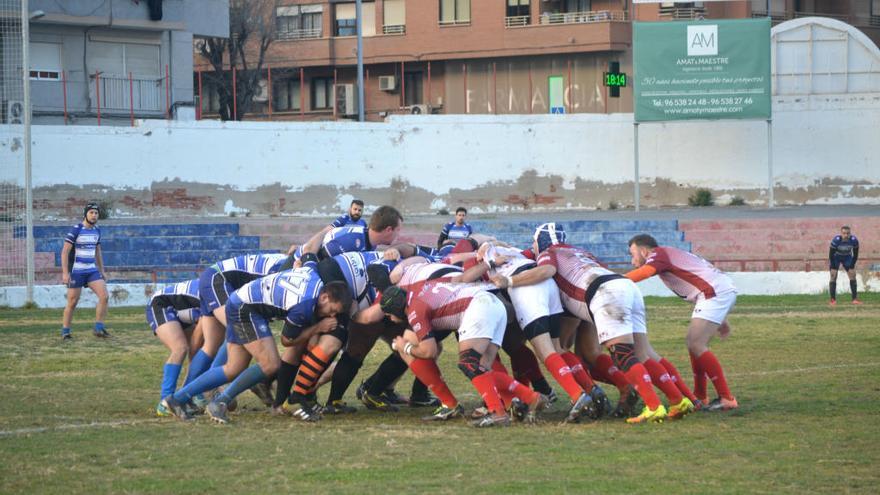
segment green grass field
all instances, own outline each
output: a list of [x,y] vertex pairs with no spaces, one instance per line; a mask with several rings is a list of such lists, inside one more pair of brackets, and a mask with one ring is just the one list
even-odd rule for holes
[[[202,417],[190,424],[153,416],[166,350],[150,333],[140,308],[112,308],[108,323],[114,338],[108,342],[94,339],[89,332],[92,309],[79,310],[74,343],[62,345],[58,333],[61,310],[0,310],[0,493],[628,493],[871,493],[880,485],[880,438],[876,421],[880,411],[880,296],[866,293],[863,307],[851,307],[845,295],[834,310],[819,296],[741,297],[731,317],[734,335],[713,345],[741,407],[728,413],[696,413],[678,422],[632,426],[615,419],[576,425],[558,425],[564,407],[558,402],[543,425],[477,431],[462,421],[425,425],[418,420],[424,409],[386,414],[363,410],[347,417],[328,417],[316,425],[266,415],[252,394],[245,395],[231,425],[219,426]],[[675,363],[690,382],[684,335],[691,307],[677,300],[648,298],[650,336],[656,349]],[[455,366],[455,353],[444,354],[442,368],[452,388],[470,409],[478,404],[476,393]],[[375,349],[359,378],[371,373],[388,348]],[[406,393],[411,378],[407,375],[399,390]],[[353,386],[347,399],[355,403]]]

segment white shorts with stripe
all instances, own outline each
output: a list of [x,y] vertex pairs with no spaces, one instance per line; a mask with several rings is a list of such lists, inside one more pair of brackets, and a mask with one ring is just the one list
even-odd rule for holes
[[482,292],[473,297],[469,306],[465,311],[458,331],[459,341],[475,339],[490,339],[492,343],[498,346],[502,343],[507,323],[507,314],[504,304],[495,296],[488,292]]
[[516,313],[518,322],[523,329],[529,324],[541,317],[562,313],[563,309],[557,285],[551,278],[537,284],[515,287],[507,290]]
[[699,318],[721,325],[726,318],[728,313],[732,310],[736,302],[736,291],[731,290],[720,293],[711,298],[707,299],[701,294],[697,299],[694,310],[692,314],[692,318]]

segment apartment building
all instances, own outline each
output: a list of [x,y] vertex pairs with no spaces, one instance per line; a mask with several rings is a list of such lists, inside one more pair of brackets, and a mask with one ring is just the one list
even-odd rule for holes
[[[30,77],[34,123],[98,123],[127,123],[134,118],[161,118],[174,116],[178,108],[189,108],[192,115],[194,102],[192,70],[194,36],[229,36],[229,0],[30,0]],[[15,102],[5,102],[5,107]]]
[[[631,85],[615,88],[606,86],[608,73],[625,75],[613,80],[621,85],[632,72],[632,21],[739,18],[768,15],[768,0],[746,0],[718,2],[670,2],[635,4],[630,0],[375,0],[363,2],[363,44],[365,109],[367,120],[380,120],[392,113],[456,114],[605,113],[632,112]],[[312,120],[355,118],[357,113],[355,1],[349,0],[279,0],[274,8],[274,40],[267,51],[261,90],[247,119]],[[832,16],[860,27],[876,44],[880,37],[880,0],[769,0],[769,10],[774,22],[811,15]],[[201,110],[204,118],[216,117],[217,101],[214,89],[204,84],[201,95]],[[213,70],[197,56],[197,85],[200,79],[199,71]]]

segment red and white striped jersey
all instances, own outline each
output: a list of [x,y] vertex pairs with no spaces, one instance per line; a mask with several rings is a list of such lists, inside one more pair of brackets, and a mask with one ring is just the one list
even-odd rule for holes
[[397,284],[400,287],[405,290],[417,290],[417,285],[430,279],[438,272],[443,271],[445,276],[452,276],[462,272],[462,268],[450,264],[426,262],[414,264],[403,267],[403,272],[400,279]]
[[489,283],[452,283],[440,280],[425,282],[417,292],[409,291],[406,312],[410,327],[417,335],[420,340],[428,336],[432,330],[457,330],[461,325],[463,316],[474,296],[484,292],[497,289],[494,285]]
[[615,273],[601,266],[597,258],[588,251],[572,246],[564,244],[554,244],[540,254],[537,259],[538,266],[553,265],[556,269],[554,280],[561,291],[561,299],[566,309],[580,319],[590,320],[589,311],[586,301],[586,290],[592,281],[598,277]]
[[735,290],[732,280],[706,260],[694,254],[673,247],[657,247],[647,258],[645,264],[654,268],[661,279],[668,288],[678,296],[695,303],[701,294],[707,299],[711,298],[720,293]]

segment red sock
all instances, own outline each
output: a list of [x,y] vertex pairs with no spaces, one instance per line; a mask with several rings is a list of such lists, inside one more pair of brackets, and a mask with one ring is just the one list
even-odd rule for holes
[[595,369],[598,373],[595,373],[594,376],[598,377],[600,373],[607,377],[606,383],[614,384],[618,389],[621,394],[625,392],[629,383],[625,375],[613,363],[611,356],[605,354],[601,354],[597,357]]
[[473,378],[471,382],[480,394],[489,411],[496,415],[501,415],[506,413],[501,398],[495,385],[495,372],[487,372]]
[[548,356],[545,361],[545,365],[556,380],[565,390],[573,402],[577,400],[584,391],[571,374],[571,370],[559,353],[553,353]]
[[534,353],[530,348],[523,344],[518,348],[508,353],[511,360],[511,365],[513,372],[512,376],[518,381],[526,386],[530,386],[533,381],[544,378],[540,368],[540,365]]
[[708,350],[698,357],[699,364],[713,384],[719,396],[732,401],[733,397],[729,389],[720,363],[712,352]]
[[642,363],[637,363],[631,367],[625,374],[629,382],[635,389],[646,405],[649,409],[654,410],[660,405],[660,401],[655,392],[648,372]]
[[409,366],[412,371],[440,400],[443,405],[452,408],[458,405],[458,401],[445,382],[437,365],[434,360],[416,358]]
[[707,382],[705,373],[697,357],[693,353],[689,353],[690,357],[691,365],[694,377],[694,383],[693,394],[699,399],[705,401],[707,398]]
[[[498,371],[494,371],[495,385],[503,399],[506,392],[518,398],[527,404],[531,403],[537,398],[538,394],[529,388],[515,380],[509,375]],[[510,402],[505,402],[506,407]]]
[[579,385],[586,391],[590,391],[593,387],[594,383],[584,366],[582,361],[578,356],[571,352],[566,351],[560,354],[565,361],[570,367],[572,374]]
[[686,397],[693,402],[696,400],[696,397],[684,381],[676,367],[669,361],[665,358],[661,358],[659,362],[666,370],[672,378],[673,381],[678,388],[682,395]]
[[673,381],[672,378],[663,366],[658,362],[652,359],[647,359],[643,364],[648,371],[654,385],[661,389],[666,396],[670,405],[674,405],[679,404],[682,400],[682,395],[678,388]]
[[[511,391],[507,390],[506,386],[499,384],[496,379],[496,387],[504,405],[506,410],[510,405],[514,395]],[[495,375],[501,374],[506,376],[508,375],[507,370],[503,363],[501,362],[500,357],[496,355],[496,357],[492,364],[492,370]]]

